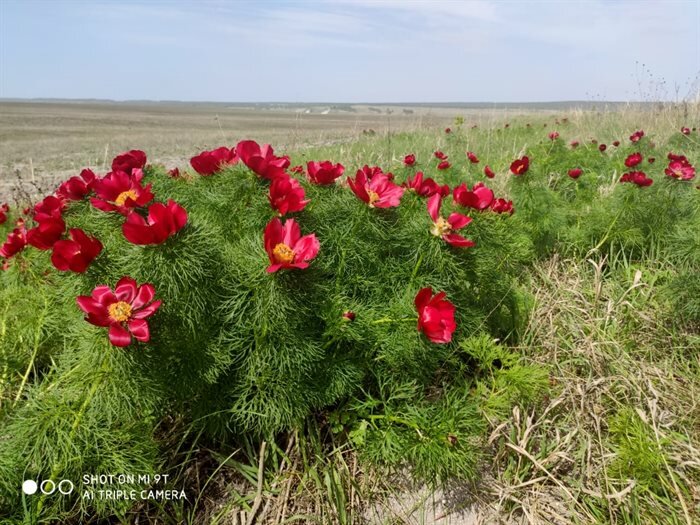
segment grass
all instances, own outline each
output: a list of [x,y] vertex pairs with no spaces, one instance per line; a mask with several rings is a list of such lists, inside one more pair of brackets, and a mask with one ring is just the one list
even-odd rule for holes
[[[510,354],[496,355],[487,344],[464,348],[465,353],[482,365],[483,375],[469,393],[488,422],[481,458],[474,465],[477,482],[448,481],[431,487],[414,483],[406,465],[375,465],[354,450],[357,440],[366,440],[369,428],[351,425],[355,408],[336,407],[307,420],[304,428],[259,445],[248,442],[233,450],[213,449],[176,420],[163,423],[163,439],[171,453],[170,471],[177,484],[188,486],[196,498],[187,502],[136,506],[122,519],[126,522],[253,524],[258,523],[383,523],[520,523],[693,524],[700,518],[700,336],[697,329],[677,320],[662,286],[675,272],[663,259],[652,255],[639,259],[620,248],[605,255],[595,249],[576,257],[558,254],[542,259],[521,276],[521,284],[530,291],[531,308],[518,347],[512,347],[514,366],[534,366],[549,373],[517,387],[518,398],[496,396],[516,379],[499,370]],[[557,127],[567,139],[625,140],[633,129],[646,129],[661,146],[685,122],[698,121],[697,106],[689,116],[680,111],[604,113],[575,112],[565,115],[569,123],[556,126],[551,119],[530,115],[507,119],[519,128],[506,133],[503,116],[492,114],[474,131],[455,138],[433,129],[363,136],[335,144],[312,144],[290,151],[293,163],[328,158],[354,167],[367,163],[396,169],[405,153],[418,152],[423,160],[440,147],[453,155],[472,149],[485,162],[500,171],[491,185],[498,195],[505,192],[504,173],[508,161]],[[217,132],[208,129],[205,141],[214,140]],[[524,130],[524,121],[532,121],[532,129]]]

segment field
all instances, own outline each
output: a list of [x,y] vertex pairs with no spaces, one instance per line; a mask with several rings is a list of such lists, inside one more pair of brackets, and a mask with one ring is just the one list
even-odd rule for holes
[[[213,105],[1,102],[0,107],[0,201],[11,205],[0,234],[9,235],[29,198],[36,202],[88,166],[100,177],[115,167],[111,159],[125,150],[145,150],[149,164],[123,159],[133,178],[142,170],[158,201],[176,200],[188,215],[156,242],[125,230],[128,200],[110,199],[107,214],[81,196],[65,207],[63,228],[82,228],[100,238],[105,250],[81,270],[61,271],[45,248],[28,247],[10,257],[0,277],[0,516],[12,523],[115,523],[570,524],[693,524],[700,520],[700,184],[697,176],[670,177],[671,154],[687,156],[684,167],[700,163],[700,109],[697,105],[600,109],[363,106],[249,107]],[[286,155],[309,203],[284,212],[321,241],[318,253],[308,254],[309,267],[268,269],[285,254],[262,247],[263,231],[277,216],[270,207],[279,158],[241,157],[207,172],[190,157],[246,139],[272,144],[275,155]],[[152,284],[163,305],[150,321],[152,341],[117,349],[112,332],[84,321],[75,298],[127,275]],[[20,495],[22,479],[78,479],[93,474],[168,474],[159,488],[185,491],[187,499],[87,500]],[[451,211],[469,216],[466,226],[450,227],[428,213],[428,188],[405,189],[399,206],[380,207],[384,185],[362,195],[344,183],[365,165],[381,167],[397,184],[414,181],[418,170],[453,189],[466,182],[466,200],[440,199],[445,219]],[[436,337],[428,320],[416,330],[416,297],[424,287],[445,291],[456,307],[456,329]],[[308,161],[342,163],[345,173],[326,186],[313,179]],[[652,183],[619,182],[624,173],[645,171]],[[451,244],[443,231],[472,239],[469,248]],[[493,197],[512,202],[514,213],[496,208]],[[482,202],[476,182],[493,191],[487,205]],[[51,212],[48,205],[34,211],[34,221]],[[511,164],[527,155],[530,166]]]

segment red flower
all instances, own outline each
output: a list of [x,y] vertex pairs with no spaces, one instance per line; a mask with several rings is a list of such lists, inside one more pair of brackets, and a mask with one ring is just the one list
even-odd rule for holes
[[223,166],[235,164],[239,161],[235,148],[220,147],[210,151],[204,151],[190,159],[190,163],[193,169],[199,174],[203,176],[209,176],[220,170]]
[[286,168],[290,166],[290,161],[288,157],[275,157],[273,148],[268,143],[261,146],[256,142],[251,140],[246,140],[238,143],[236,147],[236,152],[238,156],[243,163],[260,177],[270,180],[285,173]]
[[559,138],[559,134],[557,131],[553,131],[548,134],[548,138],[553,141]]
[[510,166],[510,170],[514,175],[518,176],[522,175],[528,171],[529,167],[529,157],[525,156],[521,158],[513,161]]
[[354,180],[349,177],[347,179],[350,188],[357,197],[366,203],[371,207],[382,208],[396,207],[400,204],[400,200],[404,192],[404,188],[398,186],[389,180],[386,174],[380,173],[375,175],[368,181],[365,170],[358,170]]
[[629,138],[631,142],[635,143],[639,141],[644,135],[644,131],[642,130],[638,130],[633,133]]
[[170,176],[172,178],[179,178],[181,175],[180,171],[178,167],[175,167],[169,170],[168,171],[168,176]]
[[442,194],[447,188],[447,192],[449,195],[449,185],[441,186],[435,182],[432,178],[423,179],[424,175],[420,170],[414,177],[407,177],[407,181],[404,185],[407,189],[415,191],[419,196],[428,197],[436,193]]
[[671,152],[669,152],[667,156],[667,157],[669,161],[673,161],[688,162],[688,159],[683,155],[677,155]]
[[619,147],[620,143],[620,141],[618,140],[616,140],[611,144],[615,147]]
[[83,273],[97,256],[101,253],[103,246],[101,242],[95,237],[88,237],[85,232],[79,229],[69,229],[71,240],[59,240],[54,244],[51,259],[53,266],[60,271],[72,271],[78,273]]
[[573,140],[575,141],[570,142],[570,147],[573,149],[577,148],[579,145],[579,141]]
[[690,128],[686,127],[682,127],[680,131],[681,131],[682,134],[686,135],[690,135],[691,131]]
[[450,168],[451,166],[450,162],[446,160],[442,160],[437,166],[437,169],[441,170],[445,170]]
[[90,296],[79,296],[76,300],[80,309],[88,315],[84,319],[93,325],[103,327],[109,327],[109,340],[112,345],[122,347],[130,345],[132,341],[132,337],[141,342],[148,342],[150,338],[150,331],[146,319],[152,316],[161,305],[161,300],[153,301],[155,290],[152,284],[145,284],[138,286],[135,280],[129,277],[123,277],[118,281],[114,293],[107,285],[100,285],[95,288]]
[[145,167],[147,160],[145,152],[138,150],[131,150],[115,157],[112,162],[112,172],[121,171],[131,175],[135,170],[139,170]]
[[167,204],[156,202],[149,207],[147,219],[137,212],[133,211],[129,214],[122,226],[122,231],[125,238],[134,245],[155,245],[164,243],[169,237],[175,234],[185,226],[188,216],[184,208],[172,200],[168,200]]
[[470,224],[473,218],[457,213],[453,213],[446,219],[440,216],[440,212],[442,196],[438,194],[435,194],[429,198],[427,205],[429,214],[433,222],[431,233],[436,236],[441,238],[446,242],[452,246],[459,247],[471,247],[476,246],[474,242],[454,232],[464,228]]
[[472,191],[468,189],[467,185],[463,183],[453,189],[453,195],[454,201],[462,207],[467,207],[479,210],[484,210],[490,206],[494,198],[494,194],[492,190],[484,185],[482,182],[478,182],[473,186]]
[[48,196],[34,206],[34,210],[33,217],[35,221],[40,222],[52,219],[60,219],[65,206],[64,202],[57,197],[52,195],[53,196]]
[[26,230],[24,226],[20,225],[11,232],[8,235],[5,242],[0,247],[0,257],[9,258],[15,255],[24,249],[27,245]]
[[296,174],[303,174],[304,172],[303,166],[299,165],[290,168],[290,172]]
[[304,189],[296,179],[292,178],[285,174],[285,176],[275,178],[270,186],[268,198],[272,208],[276,210],[282,215],[303,210],[309,201],[304,199],[305,195]]
[[57,217],[46,217],[35,227],[27,231],[27,243],[41,250],[47,250],[51,249],[64,233],[66,225],[61,216]]
[[444,130],[446,134],[450,134],[452,132],[451,128],[447,127],[448,128],[444,128],[446,129]]
[[680,180],[692,180],[695,176],[695,168],[685,159],[683,160],[674,160],[670,161],[668,166],[665,170],[665,174],[670,177]]
[[653,164],[654,163],[656,159],[653,157],[649,157],[647,160],[647,161],[649,164]]
[[438,150],[434,152],[434,156],[439,159],[441,160],[445,160],[449,157],[442,152],[443,151]]
[[339,163],[334,165],[329,161],[318,162],[313,161],[307,163],[307,178],[313,183],[319,185],[329,185],[334,183],[343,174],[345,169],[343,165]]
[[132,174],[121,172],[111,172],[101,179],[96,180],[93,185],[96,196],[89,199],[92,205],[96,208],[106,212],[114,211],[126,216],[132,208],[144,206],[154,198],[150,184],[144,187],[141,183],[143,176],[143,171],[136,168]]
[[624,163],[626,167],[631,168],[632,168],[636,166],[641,163],[643,159],[642,155],[638,152],[631,154],[625,159]]
[[646,173],[639,171],[635,171],[633,172],[625,173],[621,176],[620,181],[622,183],[633,183],[641,187],[649,186],[653,184],[653,180],[647,177]]
[[0,207],[0,225],[4,224],[7,220],[7,214],[9,211],[9,207],[7,203],[3,203]]
[[486,165],[484,168],[484,175],[488,178],[494,178],[495,176],[495,172],[489,167],[491,166]]
[[363,172],[367,179],[368,180],[372,180],[373,177],[377,175],[384,175],[391,180],[393,179],[393,174],[390,173],[384,174],[383,170],[378,166],[371,167],[365,164],[359,171],[355,173]]
[[407,154],[404,158],[403,162],[405,166],[414,166],[416,162],[416,158],[415,154]]
[[573,179],[577,179],[582,173],[582,169],[580,168],[573,168],[575,169],[570,169],[568,172],[568,176],[572,178]]
[[493,201],[491,205],[491,209],[495,212],[500,214],[505,213],[509,213],[511,216],[514,212],[513,202],[510,200],[506,201],[506,200],[502,198],[498,198]]
[[283,226],[279,218],[275,217],[266,226],[263,237],[265,249],[267,253],[271,264],[267,269],[267,273],[274,273],[281,269],[304,269],[310,266],[308,262],[316,257],[320,247],[319,242],[314,233],[302,237],[300,228],[294,219],[288,219]]
[[96,176],[92,170],[88,169],[83,169],[79,176],[74,176],[62,183],[56,191],[56,195],[60,200],[67,201],[77,201],[81,200],[91,193]]
[[427,287],[420,290],[416,296],[414,301],[418,314],[418,330],[423,332],[429,340],[435,343],[447,343],[451,341],[452,335],[456,328],[456,323],[454,317],[455,307],[450,301],[446,299],[446,292],[440,292],[434,295],[432,288]]
[[479,163],[479,159],[478,158],[473,152],[469,151],[466,154],[469,161],[474,164]]
[[598,147],[599,151],[602,152],[606,151],[607,147],[607,145],[605,144],[600,144]]
[[355,321],[356,315],[354,312],[350,311],[344,311],[342,315],[343,319],[344,319],[349,322]]

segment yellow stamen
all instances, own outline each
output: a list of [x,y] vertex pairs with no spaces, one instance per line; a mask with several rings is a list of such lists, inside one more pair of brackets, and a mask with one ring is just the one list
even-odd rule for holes
[[293,262],[295,254],[293,250],[287,245],[283,243],[278,243],[273,250],[273,255],[275,259],[278,263],[286,263],[288,264]]
[[451,226],[447,220],[440,216],[437,221],[433,223],[433,225],[431,228],[431,233],[436,236],[441,237],[452,232]]
[[377,193],[372,190],[368,189],[367,191],[369,198],[369,203],[368,203],[370,207],[374,207],[374,205],[380,198],[380,197]]
[[132,308],[130,304],[123,301],[119,301],[110,305],[108,308],[109,315],[114,321],[119,322],[124,322],[129,320],[131,316],[132,312]]
[[133,189],[120,193],[115,200],[115,204],[119,206],[123,206],[128,198],[132,199],[132,200],[136,201],[138,197],[137,193]]

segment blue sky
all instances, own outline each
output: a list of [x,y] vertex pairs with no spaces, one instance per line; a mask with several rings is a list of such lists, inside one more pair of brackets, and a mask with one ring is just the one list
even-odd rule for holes
[[[235,101],[441,102],[458,101],[636,100],[656,94],[673,100],[677,83],[683,97],[700,71],[700,2],[695,0],[548,2],[505,1],[389,0],[284,1],[120,1],[0,0],[0,97],[33,97]],[[667,88],[657,87],[662,78]]]

